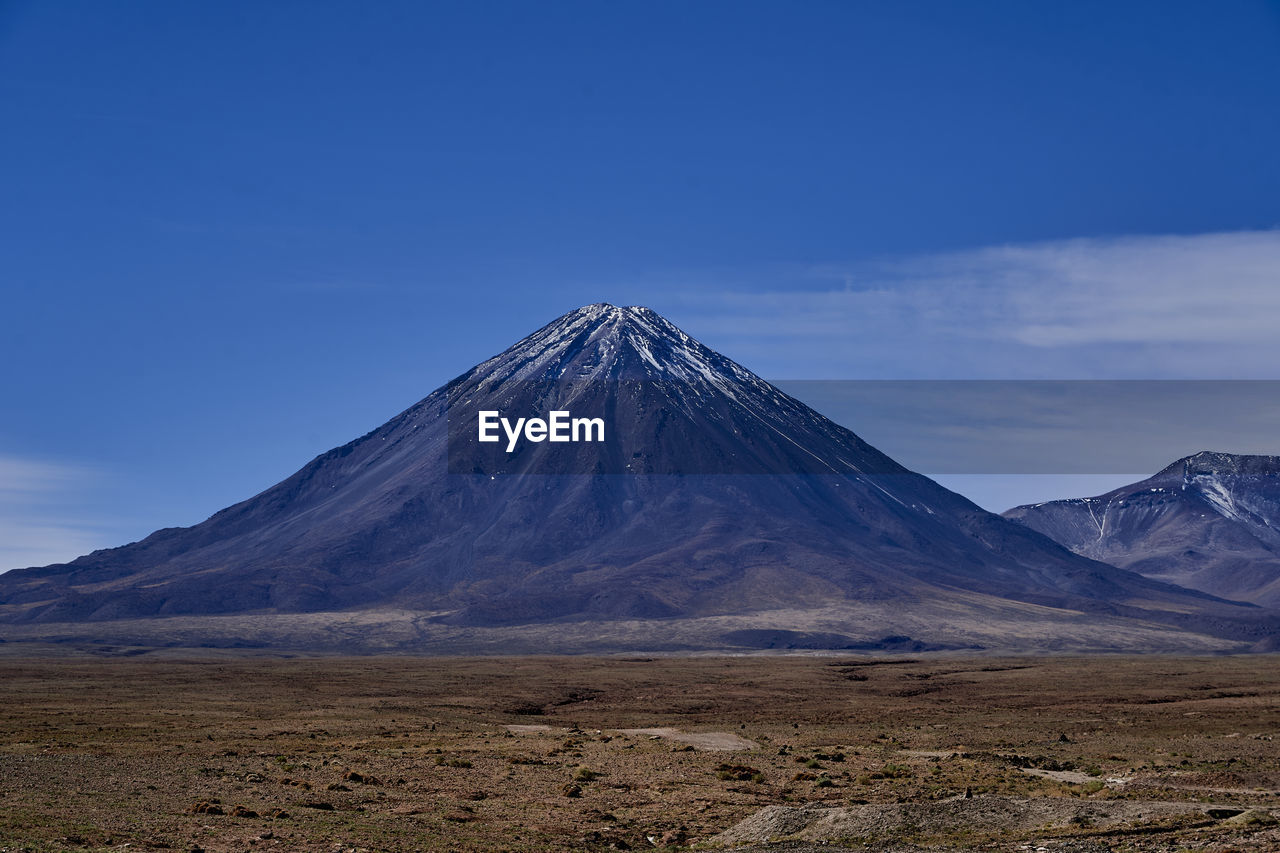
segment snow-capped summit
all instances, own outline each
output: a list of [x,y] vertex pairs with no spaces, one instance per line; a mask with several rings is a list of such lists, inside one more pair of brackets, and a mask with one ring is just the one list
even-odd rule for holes
[[[449,405],[451,470],[458,473],[635,473],[701,474],[824,473],[903,474],[905,469],[854,435],[723,355],[703,345],[651,309],[599,303],[571,311],[449,383],[444,390]],[[500,411],[531,418],[558,408],[578,416],[600,416],[609,423],[609,448],[527,447],[534,463],[470,441],[477,411]]]

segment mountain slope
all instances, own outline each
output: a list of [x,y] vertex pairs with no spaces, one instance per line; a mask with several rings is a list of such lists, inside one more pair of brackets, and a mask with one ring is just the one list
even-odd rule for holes
[[1005,516],[1047,535],[1077,553],[1136,571],[1144,575],[1228,598],[1280,609],[1280,457],[1203,452],[1178,460],[1150,478],[1092,498],[1062,500],[1010,509]]
[[[142,541],[58,565],[0,575],[0,619],[12,625],[59,625],[60,636],[110,635],[109,625],[163,617],[188,620],[184,636],[211,630],[213,616],[253,615],[252,642],[302,642],[272,635],[282,614],[402,611],[415,627],[408,637],[386,642],[412,647],[418,637],[479,636],[506,626],[572,624],[597,633],[650,620],[703,620],[681,647],[722,646],[720,619],[764,613],[787,614],[728,627],[810,631],[815,613],[828,613],[817,626],[860,641],[898,633],[907,613],[939,643],[998,643],[1010,631],[979,628],[1006,618],[1015,631],[1007,646],[1043,647],[1037,626],[1061,619],[1139,620],[1147,632],[1193,632],[1254,642],[1275,631],[1250,610],[1073,555],[1039,534],[995,516],[894,462],[852,434],[692,338],[649,309],[595,305],[572,311],[459,377],[371,433],[315,459],[291,478],[190,528],[162,530]],[[558,409],[607,424],[604,442],[479,443],[478,413],[496,410],[506,417],[543,417]],[[541,629],[549,648],[563,647],[555,630]]]

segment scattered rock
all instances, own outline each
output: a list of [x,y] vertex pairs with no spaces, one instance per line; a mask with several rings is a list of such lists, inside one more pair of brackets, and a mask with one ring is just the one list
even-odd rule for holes
[[787,838],[809,841],[845,839],[899,839],[908,834],[943,834],[963,830],[974,833],[1040,831],[1050,827],[1069,828],[1086,824],[1096,828],[1157,822],[1179,817],[1205,814],[1205,806],[1196,803],[1117,800],[1082,800],[1058,797],[1022,798],[991,795],[975,795],[931,802],[874,804],[832,808],[817,803],[801,807],[768,806],[715,838],[715,842],[728,846],[758,843]]
[[334,810],[334,806],[330,803],[323,801],[307,801],[300,804],[302,807],[307,808],[330,811]]
[[578,798],[582,796],[582,787],[576,784],[571,783],[564,786],[561,791],[562,796],[572,798]]

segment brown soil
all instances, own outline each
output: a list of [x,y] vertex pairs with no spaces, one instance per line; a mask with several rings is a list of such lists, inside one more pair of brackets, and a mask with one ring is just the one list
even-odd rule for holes
[[7,643],[0,658],[0,850],[398,851],[607,850],[723,844],[757,845],[793,835],[780,849],[807,850],[819,841],[855,843],[866,850],[1229,851],[1280,850],[1273,814],[1280,806],[1280,669],[1274,657],[1029,659],[824,657],[324,659],[33,657]]

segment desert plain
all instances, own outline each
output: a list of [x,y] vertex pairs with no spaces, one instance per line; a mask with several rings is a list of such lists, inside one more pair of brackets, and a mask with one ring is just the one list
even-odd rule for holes
[[1041,657],[809,655],[556,657],[290,657],[224,653],[42,647],[0,644],[0,851],[405,851],[718,850],[1018,851],[1022,853],[1103,853],[1107,851],[1280,851],[1280,661],[1274,655],[1182,657]]

